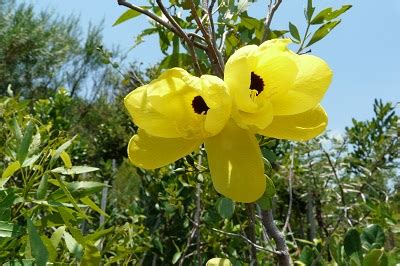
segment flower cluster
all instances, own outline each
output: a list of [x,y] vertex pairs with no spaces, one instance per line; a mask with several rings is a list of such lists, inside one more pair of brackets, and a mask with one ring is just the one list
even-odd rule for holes
[[125,97],[125,105],[135,123],[139,128],[138,133],[131,138],[128,147],[128,155],[131,162],[138,167],[153,169],[167,165],[191,153],[204,142],[213,185],[217,191],[227,197],[240,202],[254,202],[264,194],[266,183],[262,156],[255,134],[282,139],[304,141],[315,137],[325,130],[327,123],[327,115],[319,103],[326,91],[332,79],[332,72],[326,63],[319,58],[311,55],[298,55],[287,49],[290,40],[277,39],[266,42],[259,46],[253,45],[246,46],[238,50],[228,59],[225,69],[224,80],[211,75],[193,76],[181,68],[174,68],[166,71],[150,83],[134,90]]

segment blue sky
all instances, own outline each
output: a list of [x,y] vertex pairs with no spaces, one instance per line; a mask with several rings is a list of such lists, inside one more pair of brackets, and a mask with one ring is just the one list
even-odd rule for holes
[[[344,4],[350,4],[354,6],[342,18],[342,23],[333,30],[329,36],[312,47],[312,54],[319,56],[328,62],[334,73],[334,79],[322,103],[326,109],[330,119],[328,128],[335,132],[343,130],[345,126],[349,126],[353,117],[359,120],[370,118],[373,114],[372,107],[374,98],[380,98],[385,101],[400,102],[400,94],[400,32],[398,20],[400,16],[400,0],[388,0],[380,2],[369,0],[351,0],[347,1],[337,0],[322,0],[316,1],[317,11],[326,7],[339,7]],[[71,14],[80,15],[82,26],[86,27],[90,22],[97,24],[104,20],[104,38],[106,46],[118,45],[127,52],[132,46],[136,35],[146,27],[147,21],[146,17],[141,17],[112,28],[113,23],[126,9],[117,5],[116,1],[110,0],[29,0],[38,10],[49,9],[60,15],[67,16]],[[275,29],[287,29],[289,21],[298,25],[302,35],[305,24],[303,9],[307,0],[283,0],[283,4],[277,12],[271,27]],[[158,38],[148,38],[146,42],[129,52],[129,60],[142,62],[146,65],[151,65],[163,57],[158,50]],[[250,8],[250,14],[260,18],[265,16],[266,1],[259,1]],[[139,5],[144,1],[134,1]]]

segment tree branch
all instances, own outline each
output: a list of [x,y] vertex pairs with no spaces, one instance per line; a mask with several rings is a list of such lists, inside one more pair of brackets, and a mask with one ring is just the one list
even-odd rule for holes
[[211,230],[222,234],[234,237],[242,238],[244,241],[250,244],[256,248],[258,250],[262,251],[267,252],[278,255],[280,254],[280,252],[271,250],[263,247],[253,242],[245,236],[241,234],[232,233],[223,231],[215,228],[211,228]]
[[261,212],[262,218],[262,222],[269,236],[273,238],[275,240],[277,252],[278,262],[280,266],[290,266],[290,259],[289,250],[286,244],[284,235],[282,234],[276,226],[273,218],[272,209],[269,209],[271,210]]
[[337,173],[336,167],[334,165],[328,152],[323,148],[321,144],[320,143],[320,147],[326,157],[331,168],[334,176],[337,182],[339,188],[341,201],[342,203],[344,212],[344,216],[347,220],[350,226],[354,226],[353,225],[349,217],[348,216],[347,207],[344,190],[339,177]]
[[[255,224],[255,216],[254,203],[248,203],[250,204],[246,204],[246,211],[248,219],[249,224],[248,225],[247,231],[247,235],[249,239],[252,243],[256,243]],[[250,265],[256,266],[258,265],[257,258],[257,250],[255,246],[251,244],[250,247]]]
[[[198,16],[197,11],[195,4],[193,0],[189,1],[190,5],[191,13],[198,27],[198,28],[202,33],[204,37],[205,42],[207,43],[207,47],[206,51],[211,61],[212,66],[215,74],[220,77],[224,76],[223,75],[223,65],[221,65],[221,63],[219,59],[219,52],[214,44],[213,27],[205,27],[203,23],[203,19],[202,19]],[[207,5],[206,1],[207,0],[203,1],[203,5]],[[210,18],[210,14],[207,10],[208,17]],[[210,21],[211,23],[212,19],[211,17]],[[205,9],[208,10],[210,9]]]
[[[156,22],[163,26],[177,35],[181,38],[183,38],[183,37],[179,31],[170,23],[164,20],[160,17],[155,14],[136,5],[130,3],[124,0],[117,0],[118,5],[127,7],[128,8],[136,11],[152,19]],[[208,49],[206,45],[197,42],[193,42],[193,45],[198,48],[204,50]]]
[[195,52],[193,43],[187,35],[180,26],[169,13],[166,9],[161,0],[156,0],[156,2],[162,12],[166,17],[168,20],[174,27],[179,33],[181,37],[186,43],[190,54],[192,58],[196,74],[198,75],[202,74],[200,66]]
[[282,2],[282,0],[275,0],[274,4],[272,6],[272,0],[271,0],[269,6],[268,11],[264,24],[264,32],[262,41],[264,42],[265,41],[269,39],[270,35],[270,25],[272,21],[274,15],[277,10]]
[[289,225],[293,202],[292,180],[293,176],[294,160],[294,147],[292,142],[291,147],[291,161],[289,171],[288,181],[289,185],[289,201],[288,210],[285,223],[283,229],[282,228],[282,232],[284,235]]

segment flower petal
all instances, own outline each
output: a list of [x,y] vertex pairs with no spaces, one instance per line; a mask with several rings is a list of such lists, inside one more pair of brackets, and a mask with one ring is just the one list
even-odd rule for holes
[[285,139],[299,141],[303,141],[311,139],[317,136],[322,133],[325,129],[327,125],[328,119],[327,115],[325,111],[321,106],[322,105],[318,105],[312,109],[300,114],[283,116],[274,116],[272,123],[265,129],[258,133],[263,135],[280,139]]
[[199,146],[204,141],[200,140],[190,140],[179,138],[165,138],[155,137],[148,134],[143,130],[139,130],[137,134],[132,137],[128,145],[128,156],[132,164],[145,169],[153,169],[162,167],[171,163],[189,154]]
[[285,94],[277,95],[271,99],[274,109],[274,115],[290,115],[304,112],[316,106],[322,99],[332,80],[332,72],[326,62],[316,56],[308,55],[297,55],[293,54],[292,59],[297,63],[298,73],[294,85],[294,87]]
[[255,136],[248,131],[240,128],[234,122],[230,121],[222,131],[217,135],[206,140],[205,143],[210,171],[214,187],[219,193],[236,201],[241,202],[253,202],[260,198],[265,191],[266,181],[264,174],[264,167],[261,153]]
[[147,92],[148,88],[151,84],[145,85],[138,88],[129,93],[125,98],[124,101],[125,106],[131,116],[132,119],[137,126],[141,128],[145,128],[151,132],[152,134],[164,137],[176,138],[182,136],[182,134],[167,116],[158,112],[153,108],[148,100]]
[[[130,93],[125,99],[125,105],[131,115],[133,121],[141,128],[145,130],[151,135],[166,138],[175,138],[198,139],[218,134],[224,126],[230,115],[231,105],[231,99],[224,82],[217,77],[210,76],[206,75],[199,78],[191,75],[186,71],[180,68],[173,68],[164,72],[156,79],[149,84],[141,87]],[[208,115],[208,110],[211,115]]]
[[249,90],[250,84],[250,77],[254,67],[257,63],[252,55],[256,51],[258,47],[255,45],[249,45],[241,48],[236,51],[228,60],[225,67],[224,76],[224,80],[228,86],[232,96],[235,100],[237,105],[240,106],[240,109],[247,112],[252,112],[256,110],[257,106],[250,98],[250,94]]
[[239,110],[234,109],[232,115],[237,125],[244,129],[249,129],[250,131],[255,133],[262,129],[266,128],[273,120],[273,109],[272,105],[269,101],[265,101],[261,107],[255,113],[251,113],[243,112]]

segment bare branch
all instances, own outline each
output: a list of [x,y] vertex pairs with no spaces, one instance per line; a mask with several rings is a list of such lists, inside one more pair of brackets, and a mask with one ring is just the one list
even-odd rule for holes
[[232,233],[223,231],[215,228],[210,229],[212,230],[219,233],[230,236],[235,237],[241,238],[245,241],[253,246],[258,250],[271,253],[278,255],[280,254],[280,252],[271,250],[263,247],[253,242],[245,236],[241,234]]
[[[196,229],[196,249],[198,264],[200,266],[202,265],[201,251],[201,247],[200,243],[201,241],[201,237],[199,228],[201,211],[201,198],[200,196],[201,192],[201,188],[200,183],[197,183],[196,188],[196,211],[195,215]],[[199,161],[201,161],[201,154],[200,157]]]
[[[248,223],[247,233],[248,237],[252,243],[256,243],[255,226],[255,216],[254,203],[248,203],[250,204],[246,204],[246,211],[249,224]],[[257,259],[257,250],[255,246],[251,244],[250,247],[250,265],[258,266]]]
[[323,148],[321,144],[320,143],[320,147],[326,157],[331,168],[334,176],[337,182],[337,184],[339,188],[341,201],[343,206],[344,216],[347,220],[350,226],[354,226],[353,225],[349,217],[348,216],[347,207],[344,190],[339,177],[335,166],[332,161],[329,153]]
[[318,255],[316,259],[314,259],[311,265],[312,266],[313,266],[317,265],[319,261],[322,257],[323,254],[328,247],[329,245],[329,243],[335,231],[336,231],[340,224],[343,218],[344,217],[340,217],[336,224],[334,228],[331,232],[327,239],[324,241],[325,243]]
[[187,35],[180,26],[175,20],[169,13],[166,9],[161,0],[156,0],[156,2],[162,12],[166,17],[168,20],[174,27],[179,33],[182,39],[183,38],[187,45],[190,54],[192,58],[195,69],[197,75],[201,75],[201,69],[194,49],[194,45]]
[[[183,251],[179,262],[179,266],[183,265],[184,260],[189,256],[185,255],[190,245],[191,245],[191,241],[196,237],[196,253],[198,260],[198,264],[201,266],[202,262],[201,255],[201,247],[200,228],[201,206],[201,184],[197,182],[196,189],[196,211],[194,217],[194,221],[192,221],[194,225],[191,231],[185,247]],[[200,150],[198,159],[197,170],[199,175],[201,172],[202,164],[203,156],[202,158],[201,147],[200,146]]]
[[289,202],[288,211],[286,219],[284,226],[282,230],[282,232],[284,235],[289,225],[291,213],[292,211],[293,198],[292,183],[293,174],[294,162],[294,147],[292,142],[291,147],[291,161],[289,171],[288,184],[289,182]]
[[178,35],[181,36],[181,34],[175,29],[173,25],[172,25],[166,21],[165,21],[160,17],[149,11],[142,8],[138,6],[125,1],[126,0],[117,0],[118,4],[122,6],[128,7],[128,8],[136,11],[147,16],[155,21],[168,29]]
[[[206,51],[211,61],[212,66],[214,71],[219,77],[223,77],[223,62],[222,65],[219,59],[219,53],[216,48],[216,45],[214,45],[215,39],[213,35],[214,31],[213,32],[213,27],[205,27],[203,23],[204,19],[206,16],[201,19],[200,18],[197,13],[197,10],[195,4],[193,0],[189,0],[190,5],[191,13],[198,27],[198,28],[202,33],[207,44],[207,47]],[[203,4],[207,5],[206,0],[203,0]],[[208,17],[210,18],[209,13],[207,10]],[[211,16],[210,22],[212,21],[212,17]]]
[[289,250],[286,244],[284,235],[282,234],[276,226],[273,217],[272,210],[270,209],[270,210],[261,212],[262,218],[262,222],[269,236],[273,238],[275,240],[278,256],[278,261],[280,266],[290,266],[290,259]]
[[270,1],[269,9],[264,24],[264,28],[263,41],[265,41],[269,39],[270,31],[270,25],[272,21],[274,15],[277,10],[282,2],[282,0],[275,0],[274,4],[272,6],[272,1]]

